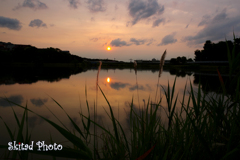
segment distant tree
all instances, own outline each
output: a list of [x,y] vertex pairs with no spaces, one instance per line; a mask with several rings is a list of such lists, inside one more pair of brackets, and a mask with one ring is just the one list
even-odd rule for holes
[[196,50],[195,53],[195,59],[193,60],[197,61],[201,61],[202,60],[201,56],[202,57],[201,51],[200,50]]
[[23,58],[22,62],[32,62],[37,61],[35,60],[39,57],[37,55],[38,49],[35,47],[29,46],[31,47],[27,47],[24,49],[24,53],[23,56],[22,54]]
[[189,58],[188,60],[187,58],[187,62],[193,62],[192,58]]
[[[204,45],[203,48],[203,50],[196,50],[194,54],[195,54],[195,61],[228,61],[227,50],[227,44],[229,48],[231,51],[233,47],[233,42],[231,41],[225,41],[227,42],[221,41],[219,42],[215,44],[216,43],[213,43],[209,40],[207,40]],[[239,38],[236,38],[235,41],[236,47],[236,51],[240,51],[240,44],[239,46],[240,42]]]
[[178,56],[177,59],[176,59],[178,63],[182,63],[182,58]]
[[236,46],[240,46],[240,38],[235,38],[234,42]]
[[183,64],[187,62],[187,59],[184,55],[183,57],[177,56],[179,57],[170,59],[170,63],[175,64]]
[[239,54],[240,54],[240,38],[235,38],[234,42],[236,46],[236,53]]
[[[208,54],[211,55],[211,60],[214,61],[226,61],[228,60],[227,53],[227,46],[226,42],[220,41],[221,42],[219,42],[216,44],[214,44],[213,49],[214,50],[210,53]],[[230,41],[227,42],[228,43],[231,48],[232,46],[232,42]]]
[[203,48],[205,49],[203,50],[210,51],[211,51],[213,47],[213,43],[209,40],[208,39],[205,43]]
[[154,58],[151,60],[154,62],[156,62],[156,59]]
[[171,58],[170,61],[171,64],[177,64],[177,59],[175,58]]
[[183,64],[187,62],[187,59],[184,55],[182,58],[181,56],[181,61]]

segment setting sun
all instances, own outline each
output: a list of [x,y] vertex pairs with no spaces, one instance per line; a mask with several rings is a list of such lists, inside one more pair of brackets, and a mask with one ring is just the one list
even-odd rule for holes
[[112,80],[108,77],[107,80],[108,83]]
[[109,51],[112,49],[108,46],[107,49]]

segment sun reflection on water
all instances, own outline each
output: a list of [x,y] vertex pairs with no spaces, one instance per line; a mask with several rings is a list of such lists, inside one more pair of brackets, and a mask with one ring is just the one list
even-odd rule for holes
[[110,83],[111,79],[109,77],[105,80],[109,83]]

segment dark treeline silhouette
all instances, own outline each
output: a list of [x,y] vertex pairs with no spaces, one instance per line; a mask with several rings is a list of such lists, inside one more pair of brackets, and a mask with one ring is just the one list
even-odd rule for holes
[[79,63],[85,60],[81,57],[75,55],[71,55],[69,51],[63,51],[57,48],[51,48],[53,47],[48,48],[40,49],[30,45],[17,45],[9,43],[0,42],[0,62],[5,63],[11,62],[12,63],[16,62],[27,63]]
[[0,63],[32,63],[36,64],[51,63],[76,63],[89,62],[89,64],[94,64],[91,62],[95,62],[100,61],[110,63],[114,63],[118,62],[123,63],[122,61],[118,61],[107,59],[92,59],[88,58],[80,57],[76,55],[72,55],[69,51],[63,51],[58,48],[51,48],[53,47],[40,49],[30,45],[23,45],[13,44],[9,42],[8,43],[2,42],[0,42]]
[[235,53],[240,54],[240,38],[237,38],[233,41],[235,42],[230,41],[221,41],[217,43],[214,43],[209,40],[206,41],[203,47],[203,50],[196,50],[195,53],[195,61],[228,61],[228,55],[227,44],[231,52],[235,43]]
[[6,70],[7,69],[1,68],[0,71],[1,74],[0,79],[0,85],[4,85],[21,84],[30,84],[35,83],[38,81],[57,82],[63,79],[69,79],[71,75],[73,75],[81,73],[86,71],[81,68],[77,67],[73,68],[61,68],[61,69],[53,67],[47,68],[49,67],[37,67],[39,68],[24,67],[18,68],[20,67],[16,67],[14,68],[10,68]]
[[177,69],[170,69],[169,71],[170,75],[176,75],[178,77],[185,77],[186,75],[190,76],[193,74],[191,72],[183,70]]
[[180,57],[180,56],[176,58],[171,58],[170,61],[171,64],[186,64],[188,62],[192,62],[194,61],[190,58],[188,59],[184,56]]

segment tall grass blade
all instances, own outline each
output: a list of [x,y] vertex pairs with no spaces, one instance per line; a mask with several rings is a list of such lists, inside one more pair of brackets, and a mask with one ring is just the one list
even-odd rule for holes
[[[68,117],[74,127],[83,138],[85,139],[85,137],[80,129],[70,116],[69,116],[62,106],[54,99],[51,97],[51,98],[54,102],[58,104],[58,105],[65,113]],[[66,127],[65,128],[70,132]],[[54,113],[52,112],[51,112],[52,114]]]
[[[46,106],[45,106],[48,110],[58,121],[59,122],[61,123],[64,128],[70,132],[70,131],[63,123],[50,109]],[[55,100],[50,96],[49,97],[62,109],[63,109],[61,105]]]
[[[94,103],[94,120],[96,123],[97,112],[97,108],[98,94],[98,84],[99,74],[101,70],[102,61],[99,61],[99,65],[97,74],[96,87],[96,106]],[[94,136],[94,148],[98,148],[98,144],[97,140],[95,140],[96,137]],[[94,134],[97,135],[97,129],[95,125],[94,126]],[[97,154],[94,154],[94,158],[96,158],[95,155]]]
[[[81,139],[72,134],[72,133],[61,127],[55,123],[40,115],[31,110],[20,105],[16,103],[12,102],[10,102],[8,99],[7,101],[11,103],[17,105],[15,106],[19,106],[19,107],[29,111],[30,112],[35,114],[43,119],[51,125],[56,129],[67,139],[81,150],[82,150],[81,152],[83,155],[84,157],[84,154],[88,155],[89,160],[92,156],[92,153],[90,149],[85,145]],[[18,132],[18,137],[21,137],[20,131],[22,132],[23,123],[20,124],[19,134]],[[24,116],[25,118],[25,114],[24,112]],[[17,141],[19,140],[18,138]],[[22,122],[24,122],[23,120]]]
[[13,142],[14,140],[14,135],[6,123],[0,115],[0,120],[1,118],[7,130],[10,137]]
[[[191,123],[194,130],[194,133],[198,136],[201,143],[202,143],[206,150],[210,158],[211,156],[212,158],[212,154],[209,147],[207,142],[204,138],[204,136],[203,136],[201,131],[203,130],[198,129],[197,125],[195,123],[195,119],[199,122],[200,122],[199,120],[200,110],[199,112],[200,103],[197,103],[195,99],[193,88],[191,83],[190,81],[191,93],[191,97],[193,104],[194,111],[193,112],[194,112],[196,117],[194,118],[196,119],[191,118],[194,116],[192,116],[193,114],[192,111],[188,112],[186,108],[184,106],[184,110],[186,111],[187,116],[189,119]],[[202,94],[200,92],[200,88],[198,91],[198,95]]]
[[99,61],[99,65],[97,74],[96,85],[96,90],[98,90],[98,82],[99,74],[101,69],[102,61]]
[[105,95],[99,85],[99,88],[101,92],[108,104],[110,110],[111,116],[112,120],[111,118],[112,121],[115,134],[117,142],[119,143],[119,137],[116,124],[114,115],[112,109],[111,105],[110,104]]
[[[234,153],[238,152],[239,153],[240,148],[239,150],[240,146],[240,144],[239,146],[226,154],[221,160],[225,160],[233,157],[231,157]],[[238,155],[239,155],[239,154],[238,153]]]
[[139,97],[138,86],[137,73],[137,63],[138,62],[134,61],[134,67],[136,78],[137,94],[138,98],[139,112],[140,110],[140,104]]
[[119,122],[118,120],[117,122],[120,128],[125,142],[125,146],[127,151],[129,155],[130,158],[130,151],[127,139],[124,131],[122,127]]
[[[90,123],[91,122],[103,130],[109,135],[110,135],[111,139],[112,137],[114,141],[118,142],[114,136],[106,129],[97,123],[90,119]],[[81,114],[84,118],[88,119],[88,117],[87,117],[82,114]]]

